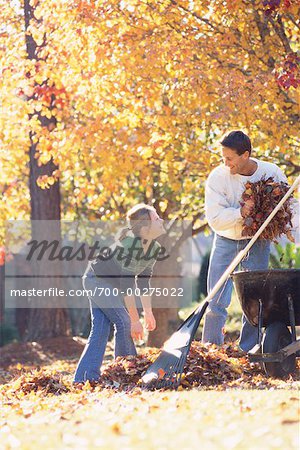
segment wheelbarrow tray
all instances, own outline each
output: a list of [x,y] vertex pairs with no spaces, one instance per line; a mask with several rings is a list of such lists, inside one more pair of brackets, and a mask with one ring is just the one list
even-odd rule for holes
[[261,299],[263,309],[262,322],[262,326],[266,327],[272,323],[278,321],[290,326],[290,319],[288,301],[289,296],[292,299],[295,317],[295,324],[300,326],[300,269],[271,269],[267,270],[237,271],[231,275],[240,304],[245,315],[250,323],[254,326],[258,326],[259,308],[259,303]]

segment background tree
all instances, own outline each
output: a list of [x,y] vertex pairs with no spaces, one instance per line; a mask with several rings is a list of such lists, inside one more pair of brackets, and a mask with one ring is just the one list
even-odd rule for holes
[[[1,142],[7,156],[2,156],[4,167],[1,187],[10,186],[1,202],[0,219],[3,224],[6,217],[29,217],[29,193],[27,189],[29,135],[34,136],[36,162],[42,165],[53,164],[51,171],[39,172],[37,185],[44,190],[54,187],[59,179],[61,187],[61,214],[63,218],[89,220],[118,220],[134,202],[142,200],[154,204],[164,218],[178,217],[191,220],[195,232],[203,227],[203,184],[212,167],[219,163],[218,143],[222,134],[232,128],[242,128],[251,135],[257,154],[281,165],[288,174],[295,175],[299,170],[298,104],[297,91],[300,82],[298,57],[296,44],[299,33],[299,2],[247,0],[200,2],[167,0],[142,2],[135,0],[109,1],[44,1],[42,5],[33,0],[35,20],[27,31],[38,46],[38,58],[28,59],[22,40],[24,31],[22,10],[3,1],[3,12],[7,25],[0,36],[1,58],[5,62],[1,87],[5,107],[0,117],[2,127]],[[42,125],[38,115],[47,118],[49,126]]]

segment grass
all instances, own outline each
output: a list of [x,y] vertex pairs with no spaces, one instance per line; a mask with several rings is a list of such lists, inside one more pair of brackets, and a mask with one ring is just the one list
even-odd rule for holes
[[[230,305],[228,309],[228,315],[225,327],[226,331],[229,335],[237,335],[241,327],[242,321],[241,323],[242,312],[240,304],[234,291],[233,290],[232,299]],[[180,319],[185,320],[199,304],[204,298],[204,297],[198,301],[200,302],[194,302],[189,306],[180,310],[179,315]],[[199,329],[196,336],[199,339],[203,328],[204,318],[200,323]]]
[[241,391],[209,392],[193,390],[188,392],[138,392],[134,394],[83,391],[77,394],[43,397],[34,394],[26,398],[16,399],[14,405],[4,404],[1,414],[1,435],[2,448],[8,449],[19,448],[23,450],[48,449],[117,449],[122,448],[130,450],[139,449],[253,449],[298,449],[299,396],[297,391]]

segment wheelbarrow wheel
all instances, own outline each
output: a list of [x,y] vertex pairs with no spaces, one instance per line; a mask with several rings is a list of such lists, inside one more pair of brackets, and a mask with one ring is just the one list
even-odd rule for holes
[[[281,322],[274,322],[266,328],[262,344],[262,353],[276,353],[281,349],[288,345],[292,342],[292,338],[291,334],[289,330],[285,324]],[[279,378],[283,378],[287,375],[291,373],[295,370],[296,362],[296,355],[292,354],[281,362],[264,362],[263,367],[267,375],[273,377]]]

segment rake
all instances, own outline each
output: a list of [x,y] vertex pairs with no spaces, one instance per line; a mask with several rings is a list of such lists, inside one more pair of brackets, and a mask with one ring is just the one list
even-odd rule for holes
[[142,378],[142,385],[143,389],[151,390],[171,387],[177,389],[180,383],[184,367],[192,342],[201,320],[205,313],[210,301],[215,295],[227,280],[232,272],[245,256],[263,231],[282,206],[287,199],[293,192],[300,181],[299,175],[290,188],[252,238],[244,249],[238,253],[205,299],[183,323],[173,335],[166,341],[160,354],[155,361],[151,364]]

